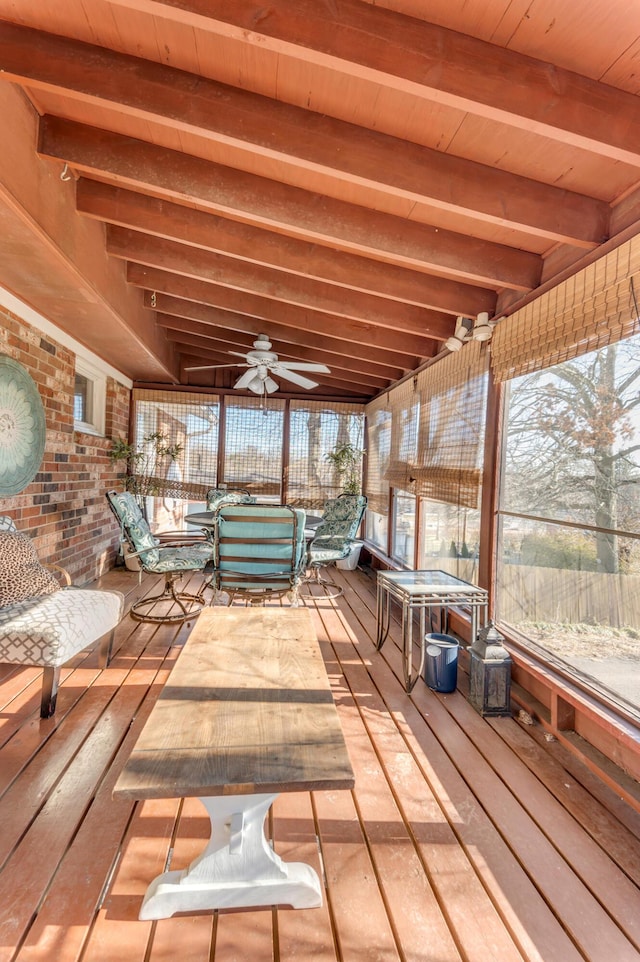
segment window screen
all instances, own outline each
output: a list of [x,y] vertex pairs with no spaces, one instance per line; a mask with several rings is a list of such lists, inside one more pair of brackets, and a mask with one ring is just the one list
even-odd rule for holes
[[[133,442],[137,450],[144,452],[149,451],[149,455],[138,462],[134,471],[162,478],[171,484],[163,486],[163,493],[168,496],[200,498],[206,495],[206,490],[217,485],[218,440],[220,413],[219,398],[215,395],[139,390],[133,390]],[[157,432],[165,436],[167,446],[180,445],[181,453],[177,459],[160,459],[160,463],[150,463],[154,446],[144,440]]]
[[225,438],[224,483],[249,489],[253,494],[273,497],[280,501],[282,482],[282,455],[285,401],[271,398],[265,403],[260,397],[232,398],[227,395],[225,407]]
[[367,476],[365,492],[368,498],[368,516],[373,512],[384,517],[388,516],[390,487],[387,475],[389,465],[391,446],[392,413],[387,394],[371,402],[366,408],[367,426]]
[[307,508],[321,508],[326,500],[340,494],[342,487],[334,469],[327,456],[337,444],[349,443],[361,451],[363,443],[364,411],[362,406],[318,402],[290,401],[290,431],[287,503]]

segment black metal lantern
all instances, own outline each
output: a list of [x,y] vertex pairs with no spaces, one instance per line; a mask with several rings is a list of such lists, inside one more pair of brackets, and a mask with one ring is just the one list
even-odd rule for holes
[[494,626],[492,621],[480,631],[476,640],[470,648],[470,683],[469,700],[473,707],[483,716],[501,716],[510,714],[511,658],[503,645],[504,639]]

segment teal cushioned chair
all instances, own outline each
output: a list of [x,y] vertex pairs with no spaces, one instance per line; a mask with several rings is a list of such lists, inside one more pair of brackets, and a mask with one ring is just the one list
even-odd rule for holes
[[187,537],[182,541],[172,540],[164,544],[153,535],[134,496],[128,492],[108,491],[106,495],[108,503],[120,526],[121,536],[131,547],[134,556],[139,559],[142,570],[148,573],[164,575],[164,588],[160,594],[146,596],[131,606],[130,615],[137,620],[152,622],[179,622],[198,614],[206,602],[203,593],[208,582],[203,583],[196,593],[177,590],[177,582],[185,573],[204,572],[205,566],[210,565],[213,554],[213,545],[209,542],[196,541]]
[[318,526],[308,547],[307,564],[310,576],[306,583],[309,590],[315,585],[320,585],[324,594],[328,597],[338,597],[343,589],[330,580],[321,578],[321,570],[332,564],[345,558],[349,555],[354,544],[367,506],[367,498],[363,495],[354,495],[344,494],[325,503],[322,522]]
[[207,511],[215,511],[224,504],[231,503],[255,503],[256,499],[250,494],[248,490],[241,488],[234,488],[220,487],[207,490],[206,505]]
[[263,603],[267,598],[290,594],[293,605],[297,604],[299,586],[305,571],[305,511],[284,506],[237,504],[225,504],[219,509],[214,534],[215,557],[212,583],[216,590],[229,594],[229,605],[237,595],[253,604]]

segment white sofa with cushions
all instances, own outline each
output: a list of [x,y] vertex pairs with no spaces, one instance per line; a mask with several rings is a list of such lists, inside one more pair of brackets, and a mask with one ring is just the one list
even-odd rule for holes
[[61,586],[56,577],[39,562],[32,542],[27,536],[18,532],[11,518],[0,516],[0,662],[29,666],[38,666],[44,669],[40,717],[47,718],[54,714],[61,666],[85,648],[102,638],[101,661],[106,666],[109,660],[114,630],[122,617],[124,598],[120,592]]

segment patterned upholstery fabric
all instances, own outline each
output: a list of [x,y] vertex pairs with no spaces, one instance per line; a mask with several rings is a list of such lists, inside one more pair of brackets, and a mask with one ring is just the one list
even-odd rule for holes
[[76,588],[65,588],[39,598],[30,598],[0,609],[0,661],[25,665],[52,666],[62,665],[77,653],[115,627],[122,617],[124,598],[119,592]]
[[314,566],[328,564],[348,556],[362,520],[367,504],[367,498],[363,495],[342,495],[338,498],[325,502],[323,520],[317,528],[308,550],[308,563]]
[[40,565],[34,545],[30,538],[16,531],[0,530],[0,608],[26,599],[48,594],[59,590],[60,586],[53,574]]
[[251,496],[248,491],[241,489],[214,488],[207,491],[207,511],[215,511],[224,504],[235,503],[243,503],[252,504],[256,502],[255,497]]
[[[43,677],[40,716],[49,719],[55,712],[60,667],[80,651],[110,633],[109,645],[101,654],[107,665],[114,631],[122,616],[125,600],[120,592],[73,588],[61,588],[55,578],[39,565],[34,547],[29,538],[17,532],[12,519],[0,515],[0,589],[12,579],[11,590],[16,597],[16,570],[21,560],[28,559],[17,581],[20,599],[0,607],[0,662],[43,667]],[[30,575],[39,568],[35,579]],[[47,578],[42,583],[41,572]]]
[[134,552],[140,552],[139,557],[143,570],[153,573],[163,573],[202,569],[211,558],[213,553],[213,546],[207,542],[185,545],[161,544],[153,535],[132,493],[109,491],[106,496],[120,524],[122,533],[126,538]]

